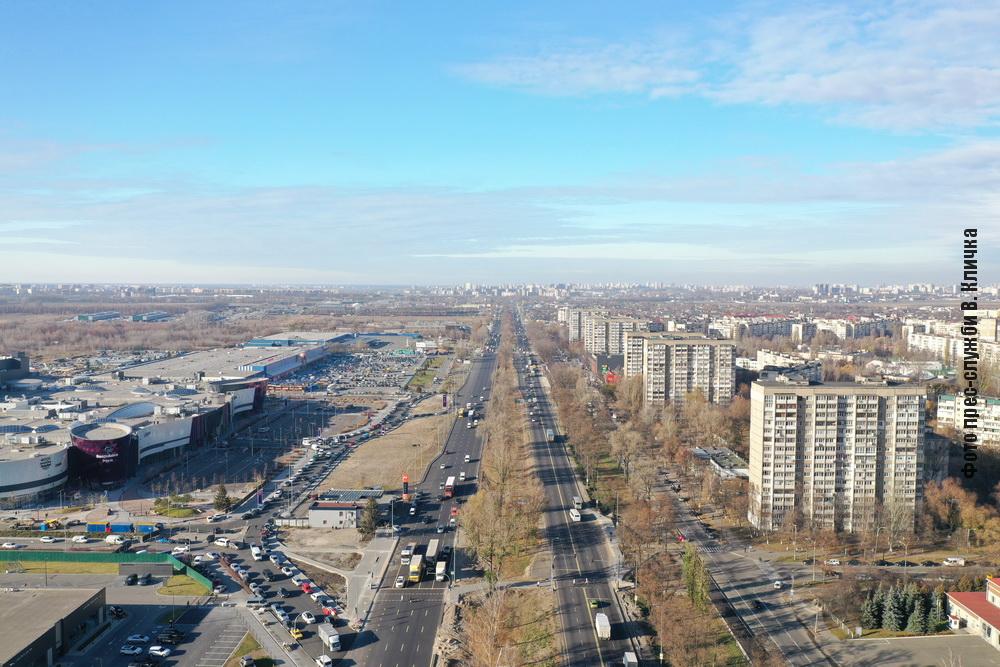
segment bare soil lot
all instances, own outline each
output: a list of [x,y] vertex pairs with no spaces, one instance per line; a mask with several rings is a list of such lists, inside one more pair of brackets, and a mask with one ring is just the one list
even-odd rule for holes
[[355,451],[321,483],[321,488],[361,488],[371,486],[382,486],[388,494],[401,490],[401,477],[404,472],[409,474],[412,483],[419,480],[433,457],[440,451],[446,427],[455,419],[450,414],[411,420],[402,426],[385,435],[368,441],[357,447]]

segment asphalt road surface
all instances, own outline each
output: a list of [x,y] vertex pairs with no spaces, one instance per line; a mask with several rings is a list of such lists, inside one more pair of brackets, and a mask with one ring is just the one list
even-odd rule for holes
[[[627,628],[615,601],[611,587],[618,563],[609,561],[610,552],[604,532],[591,513],[584,509],[580,523],[570,520],[569,511],[573,506],[573,497],[578,494],[574,470],[561,443],[547,443],[545,429],[553,427],[552,410],[548,397],[539,384],[539,378],[525,376],[523,360],[520,365],[522,389],[538,399],[535,407],[537,422],[532,423],[532,434],[546,501],[544,515],[545,534],[553,551],[552,579],[556,588],[558,613],[562,630],[560,652],[566,664],[584,666],[620,665],[625,651],[632,650]],[[611,622],[612,640],[598,640],[594,622],[595,613],[605,613]],[[597,607],[591,607],[591,600],[597,601]]]
[[[341,665],[364,665],[374,667],[428,667],[432,660],[434,638],[442,617],[445,591],[450,582],[434,582],[433,568],[416,584],[407,582],[405,588],[394,588],[397,576],[408,577],[409,567],[400,564],[399,551],[409,543],[417,544],[419,554],[433,538],[439,540],[440,547],[454,546],[456,534],[453,528],[437,533],[437,525],[448,526],[452,508],[461,508],[461,502],[475,492],[483,444],[476,428],[466,428],[467,421],[459,416],[452,428],[443,454],[433,461],[425,480],[414,485],[421,493],[415,516],[408,516],[408,505],[397,504],[397,522],[404,527],[397,549],[392,555],[393,563],[386,572],[382,589],[377,593],[367,627],[349,642],[347,652],[341,655]],[[476,360],[463,387],[454,398],[454,405],[464,407],[467,403],[484,404],[488,401],[496,359],[493,353],[489,352]],[[464,573],[469,573],[472,565],[459,550],[453,550],[447,573],[460,582]],[[455,498],[438,500],[445,482],[450,475],[456,477]],[[468,476],[465,482],[458,481],[462,471]],[[463,461],[466,454],[472,459],[468,464]]]

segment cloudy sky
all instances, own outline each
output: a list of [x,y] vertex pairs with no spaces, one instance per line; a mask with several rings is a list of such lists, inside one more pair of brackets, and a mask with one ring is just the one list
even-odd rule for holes
[[0,4],[0,281],[389,283],[629,280],[764,284],[957,281],[961,227],[978,226],[983,236],[986,282],[1000,281],[1000,39],[1000,5],[996,2],[775,3],[687,2],[371,2],[240,2],[28,2]]

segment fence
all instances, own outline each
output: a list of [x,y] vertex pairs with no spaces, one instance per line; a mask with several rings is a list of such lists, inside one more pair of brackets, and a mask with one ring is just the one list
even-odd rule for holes
[[168,563],[172,565],[174,572],[187,575],[210,591],[213,587],[210,580],[193,568],[187,565],[170,554],[158,553],[135,554],[127,552],[123,553],[94,553],[32,550],[0,551],[0,563],[23,561],[45,562],[108,563]]

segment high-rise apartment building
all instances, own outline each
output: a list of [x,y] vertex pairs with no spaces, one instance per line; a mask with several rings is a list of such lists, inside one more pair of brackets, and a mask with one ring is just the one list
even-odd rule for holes
[[925,387],[914,384],[893,384],[883,381],[819,383],[787,375],[765,375],[752,385],[749,459],[750,475],[750,499],[748,517],[753,525],[764,530],[777,530],[800,515],[806,527],[854,532],[871,529],[879,512],[883,520],[905,525],[907,530],[912,530],[916,509],[921,499],[924,457]]
[[648,323],[642,320],[624,317],[611,317],[591,313],[584,316],[583,321],[583,337],[585,349],[593,355],[622,355],[624,351],[624,333],[635,331],[642,331],[648,329]]
[[624,371],[626,377],[643,375],[646,403],[661,404],[666,402],[681,403],[691,391],[700,390],[711,403],[727,404],[731,401],[735,388],[735,346],[733,341],[708,338],[701,334],[632,332],[624,332]]

